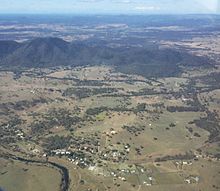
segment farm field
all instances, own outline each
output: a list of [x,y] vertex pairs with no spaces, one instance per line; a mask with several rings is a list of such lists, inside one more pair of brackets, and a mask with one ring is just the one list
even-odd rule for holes
[[27,191],[31,190],[36,191],[40,191],[49,190],[47,191],[59,190],[61,177],[59,171],[45,166],[33,165],[31,163],[31,165],[11,160],[1,159],[0,164],[1,168],[0,183],[2,189],[5,190],[9,190],[13,191],[22,190]]

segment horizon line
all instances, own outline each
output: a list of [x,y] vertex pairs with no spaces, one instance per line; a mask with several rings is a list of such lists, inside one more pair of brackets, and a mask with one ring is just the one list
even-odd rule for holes
[[53,12],[49,13],[17,13],[13,12],[11,13],[0,13],[0,15],[65,15],[70,16],[74,15],[81,16],[114,16],[141,16],[158,15],[220,15],[220,13],[138,13],[140,14],[136,13],[51,13]]

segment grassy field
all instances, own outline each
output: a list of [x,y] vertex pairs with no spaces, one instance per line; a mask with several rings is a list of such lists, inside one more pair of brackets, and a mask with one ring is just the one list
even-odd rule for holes
[[59,171],[58,170],[43,166],[35,165],[27,165],[27,164],[15,161],[0,159],[1,174],[0,175],[0,187],[4,189],[6,191],[19,191],[17,190],[28,191],[32,190],[35,191],[43,191],[47,190],[50,191],[59,190],[60,188],[61,176]]

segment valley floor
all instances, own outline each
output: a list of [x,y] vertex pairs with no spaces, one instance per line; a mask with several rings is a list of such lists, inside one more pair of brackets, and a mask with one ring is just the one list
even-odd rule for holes
[[[0,169],[0,187],[6,191],[21,190],[65,190],[62,183],[63,179],[62,171],[58,168],[47,164],[56,163],[67,169],[69,178],[68,190],[77,191],[91,190],[134,191],[157,190],[170,191],[174,190],[195,191],[220,190],[220,146],[220,88],[219,84],[220,68],[204,69],[192,69],[184,68],[183,74],[177,77],[163,78],[146,78],[135,75],[129,75],[116,72],[113,68],[103,65],[71,68],[67,67],[44,69],[33,69],[20,71],[19,75],[9,71],[0,71]],[[41,162],[35,163],[15,160],[11,155]]]

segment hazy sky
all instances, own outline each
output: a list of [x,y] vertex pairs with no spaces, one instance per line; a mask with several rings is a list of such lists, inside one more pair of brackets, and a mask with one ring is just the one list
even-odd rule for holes
[[164,13],[168,14],[179,13],[177,14],[186,13],[216,13],[220,14],[220,0],[0,0],[0,13],[63,13],[80,14],[78,13],[87,14],[141,14]]

